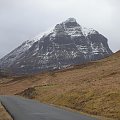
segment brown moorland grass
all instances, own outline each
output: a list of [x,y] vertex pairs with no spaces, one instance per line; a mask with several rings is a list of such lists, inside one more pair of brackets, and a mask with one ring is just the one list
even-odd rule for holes
[[96,62],[92,62],[85,65],[80,65],[65,69],[65,70],[56,71],[38,74],[29,76],[30,77],[13,77],[11,80],[10,78],[6,80],[1,80],[0,89],[1,87],[1,94],[18,94],[28,98],[36,99],[42,102],[68,107],[76,110],[95,115],[103,116],[120,120],[120,51],[109,57],[102,60]]
[[0,120],[13,120],[9,114],[7,112],[1,104],[0,105]]

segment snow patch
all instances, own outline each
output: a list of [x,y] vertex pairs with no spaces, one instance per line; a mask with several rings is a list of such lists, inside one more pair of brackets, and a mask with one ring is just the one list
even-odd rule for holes
[[83,27],[82,30],[83,35],[86,36],[93,34],[97,34],[99,33],[95,30],[91,28],[87,28]]
[[46,36],[53,32],[53,28],[51,28],[45,32],[42,32],[36,36],[31,39],[30,41],[32,41],[36,42],[40,40],[41,38]]

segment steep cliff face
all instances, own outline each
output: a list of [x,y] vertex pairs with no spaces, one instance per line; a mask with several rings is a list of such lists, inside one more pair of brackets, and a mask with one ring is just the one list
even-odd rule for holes
[[35,37],[33,40],[24,42],[23,44],[7,55],[0,60],[0,66],[3,68],[9,68],[13,73],[17,74],[32,73],[42,71],[64,68],[71,65],[80,64],[95,60],[98,60],[103,58],[112,54],[112,52],[109,48],[106,38],[98,32],[96,30],[84,28],[78,24],[74,18],[70,18],[64,22],[61,23],[56,25],[54,29],[50,32],[42,36]]

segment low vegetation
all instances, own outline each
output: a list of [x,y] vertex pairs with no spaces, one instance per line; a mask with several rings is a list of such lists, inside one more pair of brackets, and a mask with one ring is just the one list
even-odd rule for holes
[[0,120],[13,120],[11,117],[1,104],[0,105]]

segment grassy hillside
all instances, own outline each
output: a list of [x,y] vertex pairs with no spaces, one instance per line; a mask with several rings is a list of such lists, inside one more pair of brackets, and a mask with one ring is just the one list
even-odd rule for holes
[[34,75],[27,77],[15,77],[6,81],[7,80],[1,81],[1,94],[17,94],[30,98],[39,100],[39,101],[48,103],[67,107],[80,111],[91,114],[103,116],[113,118],[120,120],[120,51],[109,57],[107,58],[96,62],[92,62],[86,65],[75,66],[74,68],[69,68],[65,70],[52,72],[45,73]]

